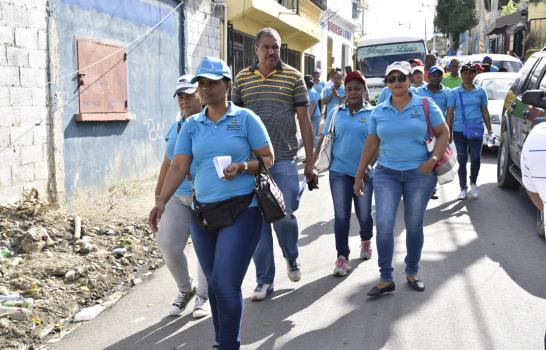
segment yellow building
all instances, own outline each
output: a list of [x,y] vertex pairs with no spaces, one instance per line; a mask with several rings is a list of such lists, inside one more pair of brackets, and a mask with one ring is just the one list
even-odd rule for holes
[[528,44],[529,48],[540,49],[546,46],[546,1],[536,1],[529,1],[528,6],[529,34],[528,39]]
[[305,54],[304,51],[319,42],[321,38],[320,18],[322,9],[326,9],[326,1],[310,0],[228,0],[228,63],[232,66],[233,74],[237,74],[240,70],[256,62],[255,49],[255,34],[264,27],[273,27],[280,33],[282,41],[281,54],[283,61],[304,73],[308,72],[314,68],[315,61],[313,56]]

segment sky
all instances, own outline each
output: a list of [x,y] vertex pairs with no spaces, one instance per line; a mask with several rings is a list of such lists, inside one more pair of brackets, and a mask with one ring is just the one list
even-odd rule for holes
[[369,7],[364,16],[364,30],[367,35],[383,35],[387,36],[396,35],[417,35],[425,37],[425,20],[427,32],[426,37],[428,39],[432,38],[434,13],[436,4],[436,0],[365,0]]

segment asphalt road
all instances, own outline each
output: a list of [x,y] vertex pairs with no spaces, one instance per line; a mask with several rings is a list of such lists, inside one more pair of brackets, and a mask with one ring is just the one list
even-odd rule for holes
[[[546,242],[535,234],[535,212],[524,191],[504,191],[496,186],[496,155],[485,154],[479,181],[481,195],[478,200],[457,201],[458,186],[454,183],[439,187],[440,200],[430,201],[425,221],[425,239],[420,274],[427,287],[424,293],[416,293],[404,284],[405,232],[403,222],[403,206],[399,208],[394,257],[396,292],[376,300],[369,300],[365,294],[378,280],[377,254],[371,260],[363,262],[356,258],[359,242],[356,219],[352,221],[350,244],[355,256],[352,260],[354,270],[346,278],[336,278],[331,275],[336,256],[333,232],[333,209],[326,176],[321,176],[320,191],[305,192],[297,214],[301,232],[299,240],[303,277],[297,284],[288,281],[282,256],[278,248],[276,290],[272,298],[259,303],[251,302],[248,297],[254,286],[254,268],[252,263],[243,286],[245,305],[242,333],[242,349],[344,349],[349,350],[404,349],[493,349],[526,350],[543,349],[546,324]],[[174,283],[167,270],[162,268],[111,308],[53,345],[52,349],[210,349],[213,333],[211,318],[194,321],[188,309],[181,317],[166,317],[171,302],[176,293]]]

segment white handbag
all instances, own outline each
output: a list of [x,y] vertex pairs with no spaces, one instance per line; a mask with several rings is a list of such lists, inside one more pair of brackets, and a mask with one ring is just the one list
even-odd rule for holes
[[335,135],[335,120],[339,109],[338,105],[333,111],[332,117],[329,125],[328,132],[324,137],[323,141],[321,145],[317,160],[316,159],[315,166],[316,170],[320,172],[325,171],[329,169],[332,157],[332,147]]

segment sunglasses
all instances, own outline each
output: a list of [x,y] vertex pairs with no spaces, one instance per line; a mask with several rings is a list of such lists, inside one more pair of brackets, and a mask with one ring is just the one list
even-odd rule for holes
[[390,75],[385,77],[385,82],[388,83],[392,84],[398,81],[399,82],[404,82],[409,78],[405,75],[401,75],[397,76]]

